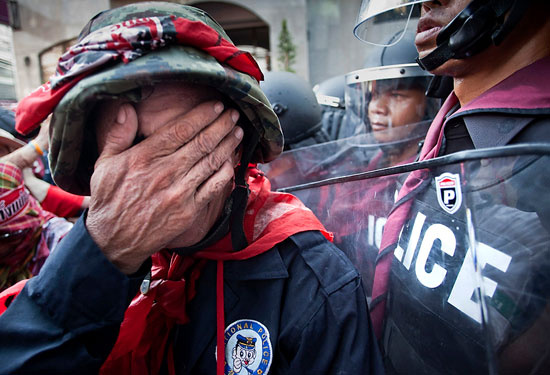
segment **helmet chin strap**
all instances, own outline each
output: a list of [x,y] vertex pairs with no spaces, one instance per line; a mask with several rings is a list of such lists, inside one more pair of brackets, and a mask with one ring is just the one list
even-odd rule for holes
[[445,99],[449,96],[453,89],[453,78],[449,76],[440,76],[434,75],[431,80],[425,94],[428,97],[443,99]]
[[530,4],[530,0],[474,0],[447,25],[440,31],[436,39],[437,47],[423,58],[417,58],[417,62],[422,69],[432,71],[451,59],[466,59],[483,51],[491,44],[498,46],[516,25],[520,20]]
[[236,251],[241,250],[248,245],[244,231],[244,218],[250,190],[246,181],[246,175],[250,161],[251,161],[255,151],[259,142],[260,136],[258,132],[254,130],[254,132],[244,145],[243,155],[241,158],[241,163],[237,171],[235,178],[235,188],[232,193],[231,226],[231,237],[233,250]]
[[245,138],[243,145],[243,153],[240,164],[235,175],[235,187],[231,194],[227,199],[221,216],[206,236],[199,243],[183,248],[174,249],[172,250],[183,256],[188,256],[213,245],[220,240],[231,230],[232,250],[237,251],[243,249],[248,245],[244,232],[244,216],[249,194],[248,184],[246,182],[246,173],[260,139],[259,133],[254,130],[250,136]]

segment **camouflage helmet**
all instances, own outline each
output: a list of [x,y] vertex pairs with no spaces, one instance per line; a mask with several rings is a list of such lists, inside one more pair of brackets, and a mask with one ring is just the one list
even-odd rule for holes
[[[95,132],[88,122],[94,105],[102,100],[124,97],[133,101],[139,101],[141,97],[141,88],[164,82],[175,82],[179,81],[213,87],[225,95],[235,103],[251,126],[259,133],[260,139],[252,161],[264,163],[271,161],[281,153],[283,148],[283,137],[279,122],[257,81],[252,77],[220,63],[207,53],[189,46],[179,45],[172,45],[151,52],[126,64],[121,62],[107,66],[84,78],[68,91],[55,109],[51,122],[50,164],[54,180],[61,188],[76,194],[89,194],[89,183],[98,154]],[[222,27],[205,12],[196,8],[180,4],[160,2],[145,2],[112,9],[101,13],[92,18],[82,31],[79,40],[90,33],[110,25],[129,20],[145,17],[172,15],[194,21],[202,22],[216,31],[226,40],[231,41]]]

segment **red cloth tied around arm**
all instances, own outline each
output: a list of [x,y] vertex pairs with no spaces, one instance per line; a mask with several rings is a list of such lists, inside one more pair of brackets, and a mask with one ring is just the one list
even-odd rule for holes
[[84,200],[84,196],[72,194],[65,191],[56,186],[51,185],[48,190],[45,198],[41,203],[42,208],[60,217],[73,217],[77,216],[82,208],[82,204]]

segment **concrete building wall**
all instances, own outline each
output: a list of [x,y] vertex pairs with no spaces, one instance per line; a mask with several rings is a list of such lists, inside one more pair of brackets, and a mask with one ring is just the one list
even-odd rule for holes
[[41,52],[60,42],[76,37],[88,20],[100,11],[109,7],[109,0],[46,0],[18,0],[21,25],[21,29],[13,31],[13,44],[16,67],[17,97],[20,99],[42,84],[39,57]]
[[0,23],[0,101],[11,101],[16,99],[15,88],[15,79],[14,70],[15,66],[14,61],[14,56],[12,46],[12,31],[10,27]]
[[310,70],[309,79],[312,85],[319,83],[333,76],[340,75],[362,68],[369,52],[375,48],[355,38],[353,31],[362,0],[307,0],[308,17],[309,49]]

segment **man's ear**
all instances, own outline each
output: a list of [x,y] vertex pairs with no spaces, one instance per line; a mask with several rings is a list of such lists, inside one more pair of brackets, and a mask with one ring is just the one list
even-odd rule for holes
[[138,118],[134,107],[128,102],[121,103],[120,101],[112,101],[98,107],[101,112],[97,117],[96,133],[99,155],[102,157],[119,154],[128,149],[132,146],[138,130]]

